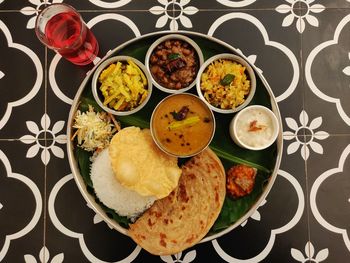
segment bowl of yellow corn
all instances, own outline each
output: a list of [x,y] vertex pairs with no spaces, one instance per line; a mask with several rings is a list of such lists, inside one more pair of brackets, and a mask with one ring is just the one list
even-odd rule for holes
[[99,106],[104,110],[114,115],[123,116],[132,114],[138,111],[144,107],[150,98],[152,91],[152,84],[150,75],[143,64],[138,60],[129,56],[116,56],[108,59],[101,63],[94,72],[92,79],[92,92],[95,99]]

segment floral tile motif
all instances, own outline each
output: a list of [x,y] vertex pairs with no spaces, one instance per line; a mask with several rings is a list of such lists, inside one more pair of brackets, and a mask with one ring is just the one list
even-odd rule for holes
[[170,29],[175,31],[179,29],[179,25],[183,26],[183,27],[188,29],[192,28],[192,23],[190,17],[191,16],[195,14],[199,11],[197,7],[191,5],[189,0],[182,0],[180,1],[175,1],[174,4],[174,12],[172,22],[173,24]]
[[[44,114],[41,119],[40,124],[40,128],[36,123],[32,121],[27,121],[26,124],[28,129],[31,134],[25,135],[20,138],[21,142],[29,145],[34,144],[28,150],[26,156],[28,158],[32,158],[39,154],[44,165],[48,164],[51,158],[51,154],[58,158],[64,158],[64,151],[56,144],[66,144],[66,134],[62,133],[63,128],[65,124],[65,121],[59,121],[55,123],[51,126],[51,122],[50,117],[46,114]],[[40,138],[44,134],[46,140],[40,140]]]
[[[317,27],[319,26],[319,21],[312,13],[316,14],[321,12],[325,10],[324,6],[320,4],[313,4],[314,0],[303,0],[299,1],[289,0],[284,0],[288,3],[282,4],[276,7],[276,11],[283,14],[287,14],[282,23],[282,27],[286,27],[290,26],[296,21],[295,25],[299,33],[303,33],[305,29],[307,23],[312,26]],[[300,5],[297,7],[295,6]]]
[[160,257],[163,262],[170,263],[181,262],[185,263],[189,263],[193,261],[196,257],[196,251],[194,250],[192,250],[186,253],[183,253],[181,252],[174,255],[162,256],[160,256]]
[[[312,243],[311,242],[307,242],[305,246],[304,253],[297,249],[296,248],[292,248],[291,250],[291,254],[294,259],[299,262],[307,262],[308,260],[312,260],[312,262],[318,263],[327,259],[329,254],[329,250],[326,248],[321,250],[316,253],[315,254],[315,249]],[[304,255],[305,252],[305,257]]]
[[51,258],[50,257],[50,253],[48,249],[45,246],[40,250],[39,255],[39,260],[37,261],[36,257],[30,254],[28,254],[24,255],[24,262],[27,263],[44,263],[48,262],[53,263],[62,263],[64,260],[64,254],[62,253],[58,254]]
[[31,5],[21,8],[20,12],[24,15],[28,16],[30,18],[29,19],[26,26],[27,29],[34,29],[35,27],[35,23],[38,13],[42,10],[48,5],[57,3],[61,3],[64,1],[62,0],[53,0],[49,1],[45,0],[31,0],[29,4],[31,4]]
[[[287,154],[289,155],[297,152],[300,147],[300,152],[301,156],[304,160],[308,159],[310,154],[310,150],[318,154],[323,154],[323,148],[321,144],[316,140],[323,140],[327,139],[330,135],[326,131],[318,130],[322,124],[322,117],[318,117],[314,119],[309,122],[309,118],[307,112],[301,111],[299,118],[300,126],[295,119],[288,117],[284,119],[287,125],[283,134],[284,140],[288,141],[291,140],[296,140],[289,144],[287,148]],[[291,129],[292,131],[288,130]]]

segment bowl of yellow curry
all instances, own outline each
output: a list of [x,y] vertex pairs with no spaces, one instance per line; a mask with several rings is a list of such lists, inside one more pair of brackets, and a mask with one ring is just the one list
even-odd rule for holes
[[114,115],[123,116],[135,113],[143,108],[150,98],[152,91],[152,84],[150,75],[143,64],[138,60],[129,56],[116,56],[106,60],[98,66],[92,78],[92,92],[95,99],[99,106],[107,112]]
[[199,97],[189,93],[183,93],[179,94],[175,94],[165,97],[155,108],[152,114],[150,123],[151,133],[154,140],[158,147],[166,153],[176,157],[190,157],[198,154],[206,148],[207,148],[213,138],[215,131],[215,118],[212,111],[210,109]]

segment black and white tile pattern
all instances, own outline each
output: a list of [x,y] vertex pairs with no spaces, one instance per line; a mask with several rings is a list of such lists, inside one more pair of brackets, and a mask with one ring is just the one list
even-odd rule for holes
[[[350,0],[91,0],[0,0],[0,241],[0,262],[53,262],[187,262],[350,262],[350,160],[350,28]],[[246,222],[230,233],[213,241],[197,245],[176,255],[160,257],[151,256],[126,237],[111,229],[87,205],[76,186],[68,163],[66,149],[66,133],[68,113],[77,88],[92,66],[80,67],[74,66],[40,44],[33,30],[36,14],[47,4],[65,2],[76,7],[96,36],[101,48],[100,57],[123,42],[150,32],[168,30],[186,30],[200,32],[220,39],[239,49],[262,73],[270,85],[277,99],[282,114],[284,146],[282,162],[275,184],[264,202]]]

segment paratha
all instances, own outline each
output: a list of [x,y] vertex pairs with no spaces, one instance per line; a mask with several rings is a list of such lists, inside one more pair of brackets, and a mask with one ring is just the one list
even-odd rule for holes
[[182,174],[180,178],[178,186],[166,197],[155,202],[135,223],[131,224],[127,234],[140,246],[152,254],[157,255],[168,255],[177,253],[198,243],[208,232],[217,218],[221,210],[225,197],[226,190],[225,183],[225,171],[220,160],[213,151],[207,149],[198,155],[190,159],[182,168]]

